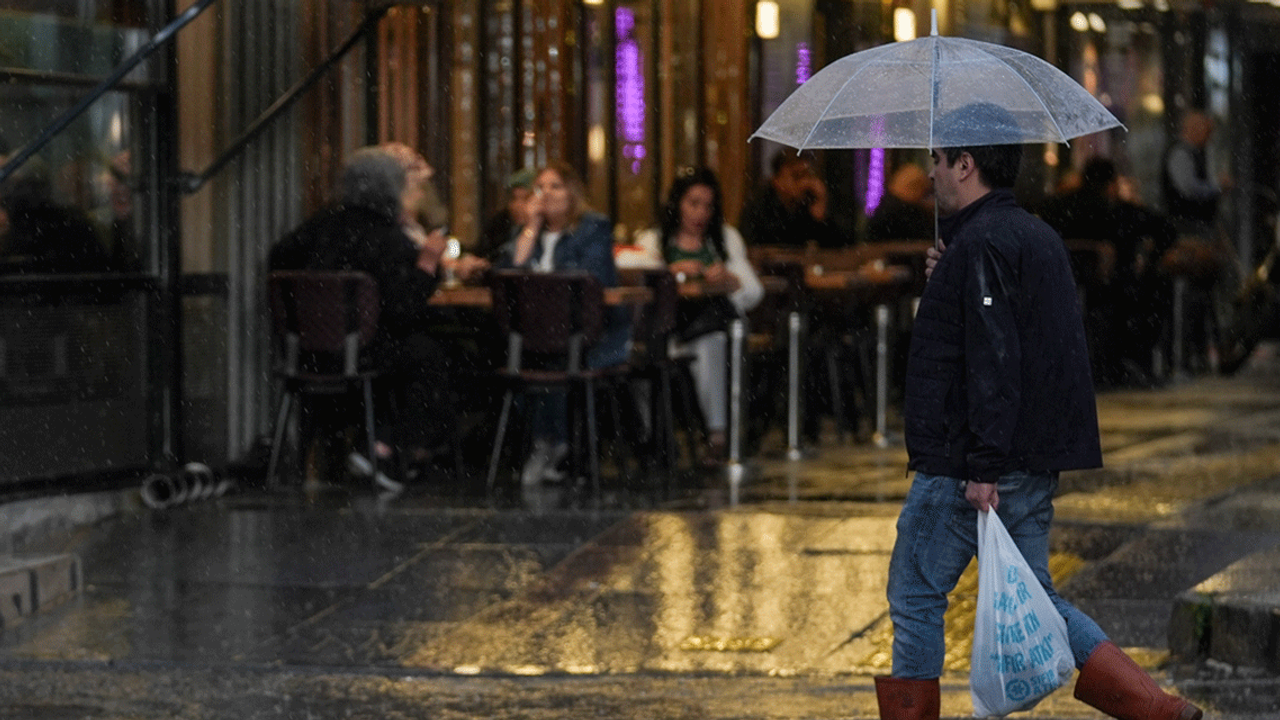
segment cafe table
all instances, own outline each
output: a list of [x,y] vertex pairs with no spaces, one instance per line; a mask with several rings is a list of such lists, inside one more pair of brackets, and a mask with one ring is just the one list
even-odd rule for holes
[[902,296],[913,280],[913,271],[909,266],[885,264],[882,260],[873,260],[855,269],[845,270],[830,270],[817,263],[805,266],[805,286],[817,301],[830,307],[838,307],[842,310],[851,309],[861,305],[873,304],[875,308],[876,342],[876,404],[874,441],[881,447],[889,445],[887,429],[888,361],[888,332],[890,320],[889,302]]
[[[441,285],[427,302],[433,306],[458,307],[480,309],[492,309],[493,304],[492,291],[487,285]],[[653,297],[652,292],[649,288],[640,286],[620,286],[603,289],[605,305],[616,306],[641,305],[651,301]]]

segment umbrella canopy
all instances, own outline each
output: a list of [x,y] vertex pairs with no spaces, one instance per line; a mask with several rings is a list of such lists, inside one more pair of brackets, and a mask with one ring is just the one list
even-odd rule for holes
[[1038,57],[1003,45],[936,35],[936,25],[932,35],[914,40],[892,43],[852,54],[828,65],[790,95],[752,135],[801,149],[842,148],[938,148],[1053,141],[1058,142],[1122,125],[1097,99],[1069,76]]

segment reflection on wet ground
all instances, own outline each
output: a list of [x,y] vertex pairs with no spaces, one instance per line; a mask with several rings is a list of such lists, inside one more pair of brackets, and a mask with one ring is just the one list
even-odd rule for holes
[[[363,488],[288,489],[274,494],[245,492],[162,511],[127,513],[92,526],[54,549],[81,555],[85,590],[62,608],[5,630],[0,668],[74,666],[86,682],[109,684],[107,666],[142,688],[154,682],[147,667],[210,683],[192,696],[239,692],[266,708],[273,691],[254,683],[252,668],[269,669],[259,683],[286,682],[277,670],[351,673],[332,692],[376,697],[386,717],[453,696],[456,708],[468,705],[458,684],[442,690],[441,677],[501,696],[515,687],[546,704],[519,717],[553,717],[577,690],[591,695],[607,717],[630,717],[624,689],[653,693],[653,717],[870,717],[869,677],[887,669],[889,636],[884,589],[897,509],[909,482],[902,448],[830,444],[809,460],[756,459],[736,491],[718,480],[663,498],[647,490],[611,487],[597,503],[549,487],[493,505],[442,483],[381,502]],[[1280,532],[1249,501],[1227,514],[1236,491],[1280,473],[1280,382],[1269,374],[1244,380],[1211,378],[1155,392],[1111,393],[1099,399],[1109,467],[1064,477],[1052,569],[1061,589],[1153,669],[1163,663],[1172,597],[1250,552],[1280,544]],[[966,578],[952,599],[947,706],[962,714],[974,586]],[[324,682],[291,675],[271,717],[329,717],[296,694]],[[752,714],[751,691],[791,696],[787,712]],[[1037,716],[1085,717],[1066,691],[1045,702]],[[779,683],[747,691],[732,678],[767,678],[805,688],[803,700]],[[709,691],[733,697],[698,697],[699,715],[681,715],[679,694]],[[499,717],[489,700],[489,713],[458,710],[451,717]],[[208,667],[228,668],[215,680]]]

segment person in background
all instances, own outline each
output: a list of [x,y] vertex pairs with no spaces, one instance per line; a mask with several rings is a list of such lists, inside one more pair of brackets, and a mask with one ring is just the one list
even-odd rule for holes
[[899,240],[927,240],[932,238],[935,232],[935,217],[930,182],[924,170],[914,163],[905,163],[894,172],[886,188],[887,192],[867,222],[867,241],[872,242]]
[[1180,136],[1168,149],[1162,161],[1161,187],[1165,209],[1181,237],[1171,259],[1174,271],[1189,281],[1182,308],[1174,308],[1186,317],[1183,349],[1185,369],[1194,372],[1208,371],[1210,363],[1209,349],[1220,339],[1221,329],[1230,325],[1231,303],[1239,284],[1235,252],[1218,222],[1218,204],[1223,191],[1233,186],[1230,177],[1224,173],[1215,178],[1209,168],[1208,145],[1214,130],[1214,120],[1204,111],[1192,109],[1182,115]]
[[[687,168],[680,171],[673,182],[660,212],[660,226],[640,232],[636,241],[647,257],[664,262],[671,272],[679,277],[702,279],[709,283],[724,283],[733,290],[724,300],[730,314],[742,315],[757,305],[763,296],[763,287],[748,259],[744,241],[736,229],[724,221],[720,185],[715,172],[705,168]],[[703,463],[711,467],[722,464],[727,457],[727,379],[728,365],[727,314],[719,304],[699,303],[695,305],[682,304],[678,320],[677,334],[694,356],[693,376],[707,432]]]
[[511,174],[506,184],[506,206],[490,218],[483,229],[475,249],[476,255],[489,258],[494,257],[512,238],[519,229],[524,227],[528,218],[528,205],[532,198],[535,175],[532,170],[523,169]]
[[[1111,716],[1133,720],[1199,720],[1203,713],[1185,700],[1167,694],[1088,617],[1056,593],[1048,569],[1049,534],[1060,471],[1096,467],[1102,463],[1095,397],[1075,283],[1065,245],[1052,228],[1017,205],[1012,190],[1021,159],[1021,144],[934,149],[932,177],[940,213],[940,245],[928,251],[928,277],[912,331],[903,414],[909,467],[915,474],[898,519],[887,590],[894,633],[891,676],[874,680],[882,720],[938,720],[940,701],[939,681],[945,654],[944,618],[949,594],[977,551],[977,512],[995,511],[1066,623],[1070,645],[1054,652],[1069,652],[1079,670],[1074,697]],[[1004,109],[982,102],[955,110],[966,121],[1002,126],[1013,123]],[[948,114],[939,123],[957,122]]]
[[[406,174],[399,159],[382,147],[356,149],[343,164],[337,201],[317,213],[279,241],[269,252],[269,270],[355,270],[369,273],[377,283],[382,303],[378,333],[365,352],[366,359],[391,370],[378,379],[379,419],[387,418],[377,430],[379,458],[390,459],[396,451],[405,453],[406,464],[423,462],[449,441],[455,419],[446,354],[436,341],[422,330],[427,303],[439,283],[440,258],[447,242],[439,228],[413,238],[405,230],[406,201],[416,196],[406,185]],[[374,479],[387,490],[399,491],[402,483],[381,473]],[[358,474],[369,462],[353,452],[349,463]]]
[[[612,221],[587,207],[583,182],[568,163],[552,162],[537,173],[525,223],[517,235],[502,248],[494,264],[500,268],[518,268],[536,272],[584,270],[596,277],[605,288],[618,286],[618,275],[613,256]],[[551,400],[535,407],[534,447],[521,472],[522,485],[528,486],[563,478],[557,466],[568,454],[564,396],[550,396]],[[607,315],[603,337],[586,352],[587,367],[602,368],[620,364],[627,359],[630,334],[628,309],[618,307]]]
[[1163,334],[1168,308],[1172,300],[1169,279],[1161,270],[1160,261],[1176,240],[1175,228],[1164,216],[1122,197],[1122,178],[1112,160],[1102,157],[1089,158],[1081,172],[1081,186],[1074,191],[1048,201],[1039,215],[1065,239],[1102,241],[1112,248],[1114,268],[1107,276],[1085,278],[1087,324],[1097,329],[1092,334],[1095,379],[1105,385],[1149,385],[1155,381],[1152,354]]
[[1166,151],[1162,169],[1162,190],[1166,211],[1181,233],[1206,236],[1214,231],[1218,201],[1224,189],[1231,187],[1230,178],[1225,173],[1216,178],[1211,175],[1208,164],[1207,147],[1214,129],[1212,117],[1200,110],[1188,110],[1182,118],[1179,139]]
[[110,259],[88,215],[77,208],[56,201],[48,168],[42,161],[33,158],[6,179],[0,187],[0,273],[25,274],[100,273],[110,270]]
[[[405,186],[402,202],[401,224],[406,235],[420,247],[425,243],[429,230],[438,230],[447,237],[447,214],[444,205],[431,182],[434,170],[421,154],[406,144],[398,142],[388,142],[377,146],[397,161],[405,173]],[[464,281],[470,281],[480,276],[489,266],[489,261],[473,254],[459,252],[455,254],[446,252],[441,257],[441,265],[445,275]]]
[[112,157],[95,179],[100,201],[92,213],[95,224],[99,227],[114,270],[135,271],[142,267],[141,249],[138,245],[136,229],[137,219],[134,210],[134,194],[137,183],[133,170],[130,150],[122,150]]
[[769,182],[744,209],[740,219],[739,228],[746,242],[752,245],[776,245],[801,247],[813,242],[820,247],[840,247],[846,245],[848,239],[829,216],[826,184],[815,174],[808,160],[793,149],[782,149],[773,157],[771,165],[771,176]]

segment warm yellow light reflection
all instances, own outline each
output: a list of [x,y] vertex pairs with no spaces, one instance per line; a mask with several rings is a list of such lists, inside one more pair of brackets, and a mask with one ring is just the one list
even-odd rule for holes
[[773,39],[777,37],[780,31],[780,9],[776,0],[758,0],[756,7],[756,14],[755,25],[757,35],[763,39]]
[[1078,12],[1073,13],[1069,21],[1071,28],[1079,32],[1086,32],[1089,28],[1089,22],[1087,16],[1082,12],[1076,11]]
[[1096,13],[1089,13],[1088,20],[1089,28],[1098,33],[1106,33],[1106,23],[1100,15]]
[[916,22],[916,17],[914,11],[909,8],[895,8],[893,16],[893,24],[895,40],[900,42],[912,40],[917,37]]
[[594,125],[588,130],[587,146],[588,156],[592,162],[598,163],[604,161],[606,149],[606,137],[602,125]]

